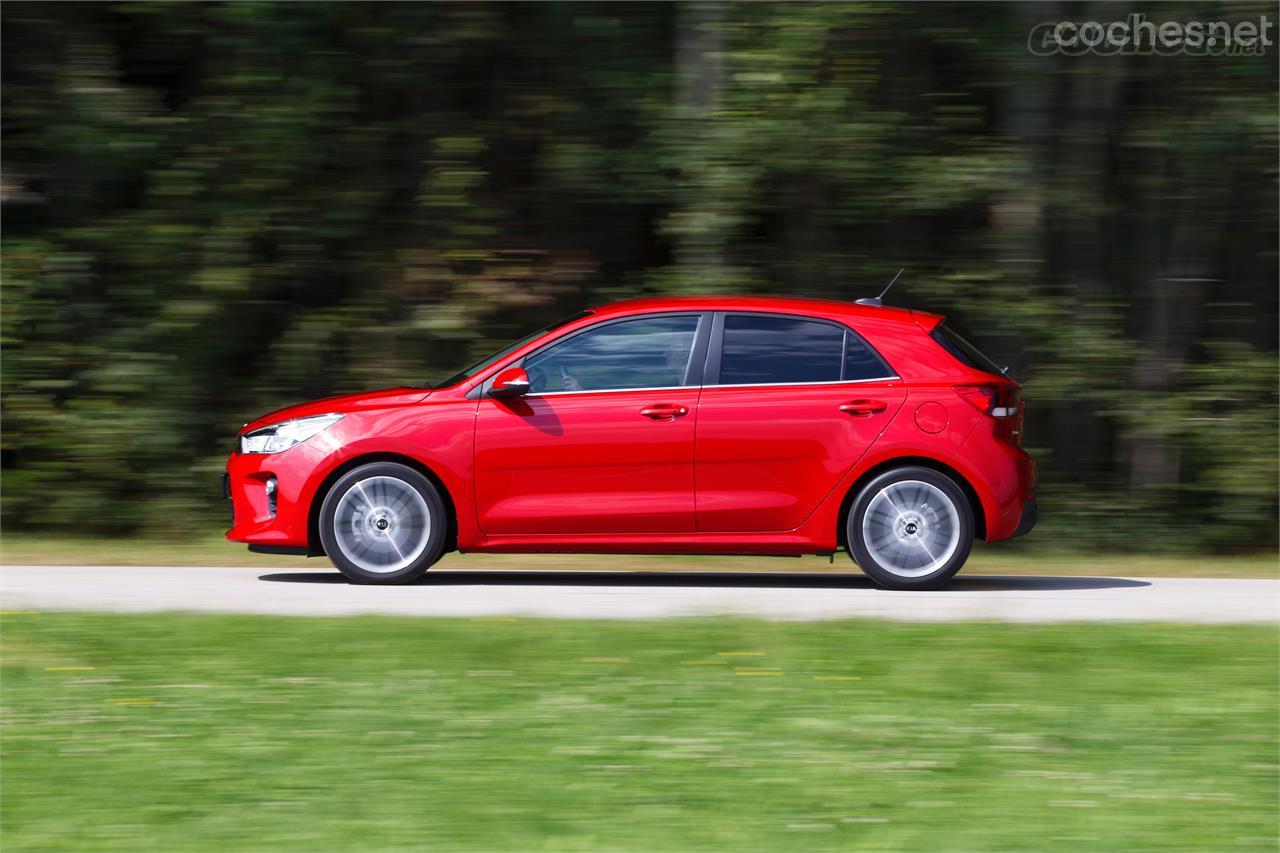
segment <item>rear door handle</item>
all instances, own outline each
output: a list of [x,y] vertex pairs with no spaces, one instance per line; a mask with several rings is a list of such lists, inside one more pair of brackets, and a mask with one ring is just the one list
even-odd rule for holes
[[858,417],[867,417],[882,412],[888,407],[884,401],[860,399],[850,401],[839,406],[839,411]]
[[640,411],[640,415],[657,420],[673,420],[678,417],[682,417],[688,414],[689,410],[687,407],[683,406],[659,404],[644,407]]

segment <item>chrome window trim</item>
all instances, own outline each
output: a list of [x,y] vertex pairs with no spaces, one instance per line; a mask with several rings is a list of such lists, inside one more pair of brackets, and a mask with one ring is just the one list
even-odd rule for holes
[[586,390],[574,391],[561,391],[530,393],[522,395],[524,399],[557,396],[592,394],[610,394],[632,392],[665,391],[698,391],[704,386],[694,385],[685,385],[681,386],[668,386]]
[[736,388],[780,388],[810,386],[845,385],[878,382],[900,381],[902,377],[896,375],[866,379],[777,383],[729,384],[669,386],[611,389],[530,393],[523,395],[523,399],[558,396],[592,394],[607,394],[631,392],[682,391],[699,391],[705,389]]
[[862,379],[848,379],[825,381],[802,382],[764,383],[718,384],[701,386],[705,388],[753,388],[809,386],[834,385],[859,384],[875,382],[887,382],[902,379],[899,375]]

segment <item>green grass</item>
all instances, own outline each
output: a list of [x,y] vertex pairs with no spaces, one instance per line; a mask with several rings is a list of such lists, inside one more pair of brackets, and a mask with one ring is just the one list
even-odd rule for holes
[[872,622],[770,623],[720,619],[628,623],[505,619],[443,620],[27,613],[3,618],[3,850],[234,851],[612,850],[1161,851],[1276,850],[1277,838],[1277,639],[1274,627],[1239,626],[910,624]]
[[[327,560],[252,554],[242,545],[228,542],[219,535],[178,542],[149,539],[54,539],[9,534],[0,545],[0,565],[99,565],[242,566],[321,569],[328,567]],[[964,570],[965,574],[1241,578],[1274,578],[1280,576],[1280,561],[1275,554],[1232,556],[1106,555],[1028,551],[1023,544],[998,543],[989,546],[979,541]],[[837,554],[833,564],[824,558],[714,557],[619,555],[447,555],[438,566],[445,569],[509,569],[655,571],[759,571],[844,572],[857,571],[845,554]]]

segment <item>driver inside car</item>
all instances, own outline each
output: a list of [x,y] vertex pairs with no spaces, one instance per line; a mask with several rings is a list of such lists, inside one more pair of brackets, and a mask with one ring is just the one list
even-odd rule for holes
[[[678,387],[684,384],[690,345],[686,335],[672,334],[669,338],[663,354],[663,365],[660,373],[655,370],[654,387]],[[578,378],[562,363],[558,366],[562,391],[581,391],[588,390]]]

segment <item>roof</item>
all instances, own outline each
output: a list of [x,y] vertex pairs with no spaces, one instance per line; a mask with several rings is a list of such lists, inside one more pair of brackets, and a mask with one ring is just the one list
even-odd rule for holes
[[850,301],[792,297],[758,296],[706,296],[653,297],[628,300],[598,306],[592,309],[597,317],[640,312],[671,310],[750,311],[787,311],[824,316],[859,317],[924,322],[938,315],[897,307],[860,305]]

